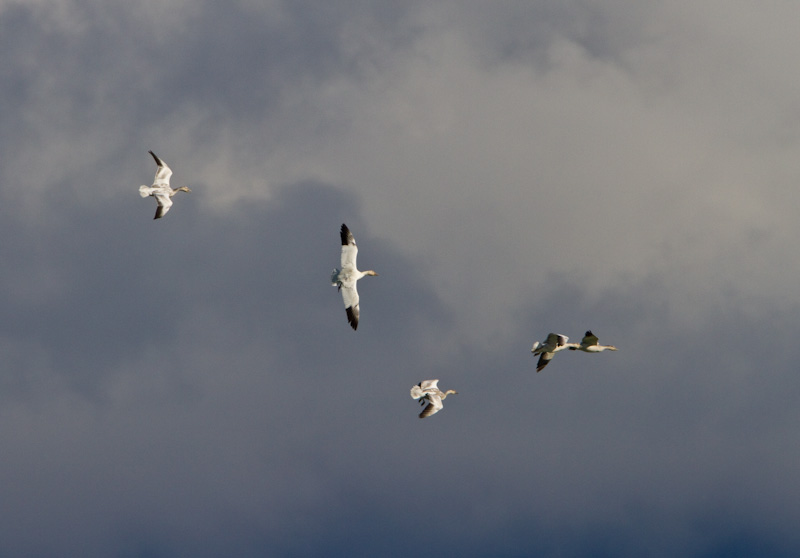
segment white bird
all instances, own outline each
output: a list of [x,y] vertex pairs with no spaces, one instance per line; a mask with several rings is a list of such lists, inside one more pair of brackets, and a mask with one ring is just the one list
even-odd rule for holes
[[546,339],[543,343],[536,341],[533,345],[531,351],[535,356],[540,355],[537,365],[537,372],[541,371],[553,358],[557,352],[569,348],[577,348],[577,343],[568,343],[568,337],[560,334],[549,333]]
[[443,408],[443,400],[450,394],[457,394],[457,391],[449,389],[445,392],[438,389],[438,379],[423,381],[411,388],[410,393],[412,398],[416,400],[419,399],[421,404],[427,404],[420,414],[418,418],[426,418],[436,413]]
[[590,353],[594,353],[601,352],[605,350],[617,351],[618,349],[612,345],[602,345],[598,344],[598,338],[589,329],[585,334],[580,344],[579,345],[573,344],[568,348],[571,350],[579,350]]
[[349,323],[355,331],[358,327],[360,311],[359,302],[359,296],[357,290],[357,281],[365,276],[378,276],[374,270],[359,271],[356,264],[358,249],[352,234],[346,225],[342,224],[340,233],[342,245],[341,258],[341,269],[334,269],[331,276],[332,285],[337,287],[341,292]]
[[162,218],[169,210],[173,203],[171,199],[177,192],[192,192],[186,185],[173,190],[169,184],[170,178],[172,174],[172,170],[150,150],[149,152],[158,166],[155,177],[154,182],[151,187],[144,185],[140,186],[139,191],[142,198],[153,196],[156,200],[158,204],[154,219]]

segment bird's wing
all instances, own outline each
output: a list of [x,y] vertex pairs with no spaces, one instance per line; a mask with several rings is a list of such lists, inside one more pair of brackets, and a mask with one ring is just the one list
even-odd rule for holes
[[357,256],[358,250],[357,246],[353,245],[343,245],[341,253],[341,268],[344,270],[355,270],[357,267]]
[[154,196],[157,201],[158,205],[155,215],[154,219],[162,218],[169,210],[173,204],[172,200],[168,194],[160,193],[153,193]]
[[542,352],[537,364],[537,368],[536,371],[539,372],[551,361],[554,356],[554,352]]
[[158,166],[157,171],[155,177],[154,184],[158,184],[169,185],[169,181],[172,174],[172,170],[158,157],[151,151],[149,151]]
[[351,283],[343,283],[340,289],[347,314],[348,321],[353,329],[357,329],[360,314],[359,301],[359,296],[356,287],[356,282]]
[[429,393],[426,397],[428,401],[428,405],[423,409],[418,418],[426,418],[436,413],[443,408],[441,397],[437,394]]
[[438,389],[438,379],[434,379],[430,380],[425,380],[419,384],[422,390],[425,391],[434,390]]
[[351,268],[354,270],[358,268],[356,263],[358,250],[354,237],[346,225],[342,224],[340,233],[342,246],[341,259],[341,265],[342,269]]
[[346,224],[342,224],[340,232],[341,242],[342,240],[342,245],[355,245],[356,243],[352,234]]
[[568,337],[560,334],[553,333],[549,333],[545,341],[544,345],[548,346],[548,348],[556,348],[564,345],[568,341]]
[[581,345],[585,346],[598,345],[598,337],[594,335],[591,331],[587,331],[581,342]]

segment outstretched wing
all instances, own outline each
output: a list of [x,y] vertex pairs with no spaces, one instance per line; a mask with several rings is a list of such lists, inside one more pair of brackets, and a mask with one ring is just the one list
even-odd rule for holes
[[568,340],[568,337],[560,334],[549,333],[546,340],[545,344],[553,348],[557,348],[566,344]]
[[154,196],[158,204],[154,219],[162,218],[169,210],[173,204],[173,202],[169,195],[161,193],[155,193]]
[[342,284],[340,288],[347,315],[348,322],[355,331],[358,326],[360,312],[359,303],[359,296],[356,287],[356,283],[352,281],[352,284]]
[[151,151],[148,151],[154,159],[158,167],[156,173],[154,181],[154,185],[160,185],[169,186],[169,181],[172,174],[172,170],[158,157]]
[[357,269],[357,257],[358,249],[354,238],[346,224],[342,224],[340,233],[342,246],[341,259],[341,264],[342,270],[353,270]]
[[426,418],[436,413],[443,408],[441,398],[438,394],[430,393],[425,397],[428,401],[428,405],[423,409],[418,418]]
[[540,356],[537,365],[536,371],[539,372],[554,358],[555,353],[551,352],[543,352]]

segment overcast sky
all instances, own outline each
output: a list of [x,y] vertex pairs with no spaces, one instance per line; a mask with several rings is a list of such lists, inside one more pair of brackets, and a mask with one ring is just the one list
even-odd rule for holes
[[[216,1],[0,0],[0,356],[0,556],[122,557],[408,556],[423,553],[462,557],[794,557],[800,554],[800,376],[797,363],[800,176],[800,5],[788,2],[436,0]],[[381,274],[360,281],[361,323],[354,333],[329,277],[340,256],[340,224],[347,223],[360,246],[359,266]],[[578,341],[587,329],[621,350],[599,354],[561,353],[538,375],[529,347],[552,331]],[[172,186],[188,185],[166,217],[154,222],[155,201],[137,194],[155,173],[151,149],[173,169]],[[431,377],[457,392],[434,417],[419,421],[410,386]]]

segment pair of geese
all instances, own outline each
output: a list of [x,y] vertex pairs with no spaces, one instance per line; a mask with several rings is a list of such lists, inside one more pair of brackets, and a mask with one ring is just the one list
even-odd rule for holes
[[[357,269],[357,258],[358,248],[354,238],[346,224],[342,224],[340,234],[342,247],[341,254],[341,269],[334,269],[331,276],[331,282],[342,294],[348,322],[353,329],[357,330],[360,313],[359,296],[357,290],[357,281],[366,276],[378,276],[374,270],[361,271]],[[552,359],[556,353],[564,349],[577,350],[588,352],[601,352],[607,349],[617,351],[616,347],[599,345],[598,338],[588,330],[580,344],[568,343],[568,337],[558,334],[550,333],[544,342],[535,342],[532,348],[532,354],[540,356],[537,366],[537,372],[541,371]],[[154,197],[158,203],[154,219],[162,218],[173,205],[171,198],[179,192],[192,192],[186,185],[172,190],[169,183],[173,172],[164,162],[151,151],[148,152],[156,162],[157,169],[153,184],[149,188],[145,185],[140,186],[139,191],[142,197]],[[438,388],[438,379],[423,381],[411,388],[411,397],[425,406],[418,418],[428,418],[443,408],[443,401],[449,394],[458,394],[455,390],[450,389],[443,391]]]
[[537,372],[541,371],[554,357],[557,352],[566,349],[583,351],[589,353],[595,353],[602,352],[606,350],[617,351],[618,349],[612,345],[600,345],[597,337],[590,330],[585,333],[581,343],[568,343],[569,338],[563,335],[550,332],[544,342],[536,341],[533,345],[531,351],[534,356],[540,356],[537,365]]

